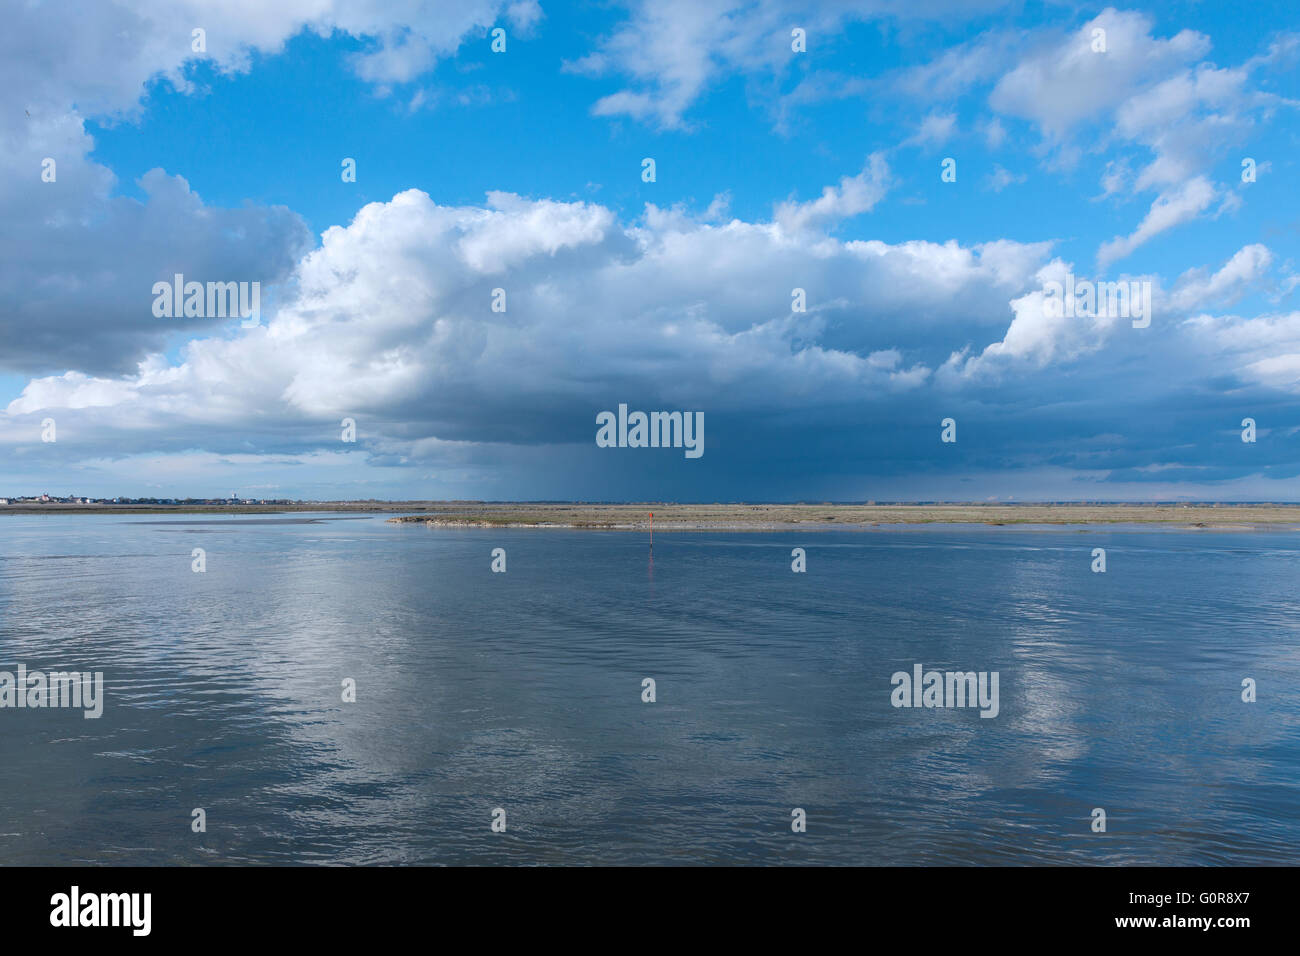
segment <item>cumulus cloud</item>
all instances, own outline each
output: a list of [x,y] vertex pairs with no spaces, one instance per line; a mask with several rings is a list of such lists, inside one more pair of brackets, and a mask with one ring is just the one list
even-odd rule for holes
[[[1249,345],[1255,355],[1279,344],[1288,349],[1296,345],[1287,326],[1276,327],[1270,320],[1258,320],[1246,336],[1241,318],[1214,318],[1208,310],[1227,306],[1266,286],[1274,254],[1262,243],[1242,247],[1215,271],[1204,268],[1189,269],[1166,290],[1158,276],[1122,276],[1113,281],[1127,285],[1131,295],[1135,284],[1148,283],[1151,291],[1150,313],[1140,317],[1101,308],[1103,291],[1097,291],[1093,308],[1078,304],[1071,315],[1061,308],[1059,295],[1071,275],[1070,288],[1096,281],[1076,274],[1073,265],[1056,258],[1042,267],[1033,278],[1035,287],[1010,302],[1014,316],[1003,337],[977,353],[957,351],[936,371],[936,380],[950,385],[979,380],[996,380],[1002,376],[1068,364],[1105,351],[1112,359],[1148,353],[1157,338],[1195,377],[1203,367],[1224,360],[1225,355]],[[1147,329],[1132,329],[1133,318],[1152,320]],[[1169,334],[1185,330],[1176,343],[1170,343]],[[1259,376],[1253,377],[1262,384],[1278,385]]]
[[[200,58],[225,71],[246,70],[254,53],[278,53],[289,39],[306,29],[325,35],[337,29],[362,41],[367,46],[354,57],[354,66],[361,77],[377,83],[404,83],[430,67],[438,58],[451,55],[467,37],[482,35],[499,21],[518,29],[529,29],[541,16],[540,6],[531,0],[455,0],[433,3],[422,0],[278,0],[274,3],[232,3],[215,0],[76,0],[58,5],[59,16],[52,16],[50,6],[38,3],[16,5],[7,11],[6,27],[0,45],[0,96],[46,115],[73,104],[81,116],[121,114],[135,109],[147,83],[160,77],[181,89],[188,89],[187,64]],[[206,51],[192,50],[192,30],[204,29]]]
[[1105,242],[1097,250],[1101,267],[1123,258],[1154,237],[1204,214],[1217,202],[1230,209],[1240,201],[1208,178],[1211,166],[1228,149],[1243,142],[1259,118],[1278,108],[1293,108],[1300,104],[1252,87],[1251,72],[1282,59],[1296,43],[1290,35],[1274,42],[1269,52],[1235,68],[1220,68],[1202,60],[1211,50],[1208,36],[1185,29],[1165,39],[1153,35],[1153,23],[1146,14],[1107,9],[1071,34],[1048,39],[997,82],[988,99],[994,110],[1030,121],[1038,127],[1059,162],[1072,163],[1079,153],[1071,140],[1079,129],[1113,119],[1112,138],[1147,149],[1152,157],[1141,169],[1131,173],[1126,158],[1109,162],[1102,180],[1104,198],[1125,191],[1158,193],[1144,218],[1131,234]]
[[[195,281],[281,282],[312,242],[302,218],[284,207],[248,205],[232,210],[208,206],[181,177],[154,169],[141,179],[144,201],[113,195],[118,185],[112,172],[88,158],[95,145],[83,126],[88,116],[132,118],[149,83],[161,80],[188,91],[188,66],[201,59],[226,72],[247,69],[253,52],[274,53],[300,31],[343,31],[365,42],[353,63],[360,76],[380,84],[406,81],[499,19],[525,30],[540,18],[540,8],[529,0],[461,0],[451,3],[290,0],[268,4],[233,4],[204,0],[117,2],[60,3],[57,17],[45,3],[25,3],[7,10],[0,48],[0,239],[7,251],[0,263],[0,369],[28,372],[72,368],[101,374],[126,371],[179,332],[195,332],[200,322],[183,319],[161,321],[151,314],[153,283],[180,273]],[[206,31],[206,52],[194,52],[190,33],[198,27]],[[46,159],[54,161],[52,183],[40,180]]]
[[[89,194],[77,187],[75,169],[89,165],[73,161],[60,168],[70,183],[38,184],[18,200],[0,203],[0,210],[22,207],[19,215],[0,221],[0,239],[12,251],[0,264],[0,367],[26,372],[71,367],[100,373],[125,371],[180,331],[194,333],[218,320],[190,318],[160,319],[153,314],[153,284],[182,274],[192,281],[276,283],[287,278],[300,255],[311,246],[311,237],[302,219],[285,207],[215,208],[204,204],[183,179],[154,169],[141,179],[145,200]],[[51,198],[48,203],[36,204],[38,194]]]
[[[788,197],[765,222],[732,218],[723,194],[700,215],[683,205],[648,206],[638,215],[595,203],[490,192],[481,204],[445,205],[414,189],[366,206],[314,243],[289,209],[252,205],[227,210],[205,203],[175,171],[153,170],[141,180],[143,201],[116,196],[112,172],[92,162],[84,116],[130,117],[153,80],[188,88],[191,27],[208,29],[208,57],[219,70],[239,70],[303,30],[346,32],[359,42],[350,67],[377,87],[407,83],[498,21],[526,31],[542,17],[537,3],[290,2],[236,10],[218,3],[80,6],[88,28],[65,36],[36,5],[18,10],[19,27],[0,40],[0,141],[0,238],[11,253],[0,265],[0,362],[34,377],[0,416],[0,441],[12,461],[77,462],[94,474],[244,475],[270,484],[269,468],[372,481],[375,470],[410,471],[472,495],[585,494],[668,494],[659,463],[591,459],[593,412],[627,401],[645,408],[705,408],[712,450],[684,486],[687,497],[744,495],[775,457],[791,468],[816,468],[825,489],[875,468],[917,474],[939,460],[928,431],[949,413],[1002,436],[944,449],[940,468],[989,475],[1044,462],[1095,481],[1209,467],[1195,445],[1225,389],[1263,408],[1300,390],[1300,322],[1293,313],[1214,315],[1295,278],[1272,282],[1277,257],[1260,242],[1183,272],[1166,288],[1151,274],[1160,317],[1145,331],[1103,315],[1058,316],[1046,307],[1044,285],[1073,270],[1046,242],[900,240],[897,220],[881,225],[892,241],[840,238],[841,223],[879,208],[898,177],[881,152],[812,198]],[[1261,92],[1255,75],[1295,52],[1287,38],[1235,68],[1207,64],[1208,39],[1189,30],[1159,38],[1147,17],[1108,10],[1077,31],[987,35],[888,79],[941,99],[982,83],[993,87],[973,117],[934,102],[904,122],[918,146],[945,141],[960,123],[994,148],[1036,126],[1049,164],[1086,145],[1129,150],[1105,166],[1102,199],[1154,194],[1141,222],[1099,248],[1103,268],[1187,221],[1231,206],[1238,193],[1215,182],[1209,164],[1271,111],[1292,109],[1290,101]],[[619,85],[594,111],[671,128],[688,126],[692,108],[724,75],[762,84],[810,67],[790,59],[789,27],[804,26],[812,49],[852,21],[944,14],[952,5],[921,0],[809,5],[788,0],[641,3],[572,70],[614,78]],[[259,329],[153,317],[151,284],[174,274],[278,284],[279,298]],[[1178,428],[1135,423],[1131,408],[1182,410],[1191,395],[1199,420]],[[33,439],[43,416],[58,418],[60,443],[42,447]],[[358,419],[360,446],[337,450],[342,417]],[[1025,178],[995,164],[984,184],[994,191]],[[1100,73],[1090,41],[1092,27],[1107,29],[1107,59]],[[59,157],[58,183],[36,183],[42,156]],[[533,476],[567,468],[566,480],[544,486]],[[807,312],[791,311],[792,289],[806,291]],[[499,288],[508,307],[490,308]]]
[[[1062,141],[1076,125],[1113,111],[1145,86],[1199,59],[1209,51],[1209,38],[1186,29],[1165,40],[1151,36],[1152,20],[1139,12],[1122,12],[1109,8],[1067,36],[1041,38],[1039,48],[999,79],[990,96],[990,105],[999,112],[1033,121],[1052,140]],[[1105,51],[1095,50],[1095,30],[1104,31]]]
[[[224,431],[232,448],[260,428],[285,429],[277,442],[307,422],[303,448],[320,439],[320,422],[346,415],[402,425],[377,430],[411,454],[417,441],[558,442],[583,438],[592,410],[634,395],[670,408],[700,402],[715,410],[805,409],[899,394],[923,386],[941,349],[932,340],[1003,322],[1008,298],[1025,287],[1048,247],[1002,242],[972,248],[926,243],[841,242],[809,229],[813,216],[804,213],[798,233],[776,222],[714,224],[650,206],[641,222],[623,225],[603,206],[492,193],[483,206],[445,207],[415,189],[363,208],[349,226],[332,228],[294,271],[294,295],[266,325],[231,337],[190,341],[178,365],[153,355],[132,375],[111,379],[74,372],[33,380],[5,412],[10,421],[29,421],[49,412],[89,414],[107,446],[125,431],[144,444],[192,441],[197,427]],[[806,288],[808,312],[792,312],[791,289]],[[505,311],[491,310],[494,288],[506,294]]]
[[[842,241],[810,228],[792,232],[778,221],[710,223],[681,209],[647,208],[641,220],[626,224],[601,205],[492,193],[482,205],[445,207],[414,189],[363,208],[351,224],[331,229],[294,270],[293,294],[266,325],[230,337],[194,339],[174,362],[153,354],[132,375],[107,377],[76,371],[34,379],[0,416],[0,432],[15,449],[46,415],[60,421],[60,451],[94,462],[144,455],[255,454],[286,461],[334,455],[341,418],[356,418],[362,441],[337,468],[416,466],[463,475],[569,466],[587,477],[593,413],[627,401],[644,408],[707,408],[715,442],[731,441],[730,468],[751,469],[754,453],[733,444],[767,421],[764,443],[818,444],[856,421],[880,442],[894,420],[1000,408],[1019,420],[1044,389],[1059,401],[1089,401],[1102,424],[1142,393],[1156,402],[1223,366],[1254,387],[1294,390],[1300,323],[1294,316],[1216,320],[1201,310],[1180,326],[1172,318],[1227,300],[1263,280],[1274,258],[1262,245],[1245,247],[1215,270],[1190,270],[1159,297],[1161,320],[1141,331],[1112,316],[1055,314],[1045,306],[1044,286],[1073,270],[1044,244]],[[1113,368],[1148,356],[1159,339],[1166,377],[1141,376],[1107,405]],[[808,312],[791,311],[791,289],[806,289]],[[505,311],[491,309],[495,288],[505,292]],[[724,470],[713,477],[726,488],[738,473]],[[1091,447],[1076,464],[1101,461]]]
[[1300,393],[1300,312],[1283,312],[1254,316],[1200,314],[1189,318],[1185,323],[1188,331],[1205,351],[1216,356],[1222,373],[1232,373],[1240,382],[1259,384],[1294,396]]
[[[1101,244],[1097,262],[1104,267],[1127,256],[1155,236],[1207,214],[1235,209],[1241,198],[1212,178],[1214,165],[1245,142],[1261,122],[1280,110],[1296,110],[1300,102],[1266,90],[1259,74],[1287,66],[1300,48],[1300,36],[1288,33],[1273,38],[1266,51],[1230,68],[1210,63],[1211,38],[1187,28],[1163,37],[1156,33],[1154,20],[1143,12],[1107,9],[1074,29],[1042,27],[1017,35],[995,30],[942,52],[928,62],[893,71],[887,89],[918,100],[951,102],[987,88],[987,106],[996,114],[981,127],[990,149],[1000,148],[1007,134],[1003,119],[1023,121],[1036,129],[1042,140],[1036,150],[1050,169],[1071,169],[1087,152],[1130,151],[1106,162],[1099,199],[1123,200],[1134,194],[1156,193],[1143,220],[1129,234]],[[996,172],[986,183],[994,191],[1012,182],[1005,172]],[[908,142],[929,139],[924,128]],[[943,110],[932,110],[931,117],[949,115]],[[868,91],[880,94],[878,83]]]
[[1054,282],[1063,287],[1071,267],[1057,258],[1039,271],[1035,278],[1040,287],[1010,301],[1013,318],[1001,340],[990,344],[978,354],[954,353],[939,371],[939,380],[951,385],[962,379],[995,378],[1008,370],[1029,367],[1041,370],[1052,364],[1072,361],[1102,348],[1119,323],[1118,317],[1097,312],[1068,314],[1064,308],[1050,308],[1046,286]]

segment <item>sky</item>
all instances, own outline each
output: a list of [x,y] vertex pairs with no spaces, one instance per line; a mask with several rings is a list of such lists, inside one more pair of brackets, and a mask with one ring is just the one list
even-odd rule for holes
[[[1300,8],[1282,0],[1237,4],[1174,2],[1119,7],[971,0],[572,0],[343,0],[73,2],[4,4],[0,60],[0,495],[644,501],[1300,500],[1300,203],[1297,199]],[[598,446],[597,415],[619,409],[702,413],[704,450]],[[154,284],[184,281],[258,284],[259,315],[167,315]],[[1150,302],[1142,317],[1115,298],[1064,304],[1064,290],[1114,283]]]

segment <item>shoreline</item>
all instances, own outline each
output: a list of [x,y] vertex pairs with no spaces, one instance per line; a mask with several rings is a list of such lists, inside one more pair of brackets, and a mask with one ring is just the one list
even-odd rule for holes
[[874,528],[949,525],[1080,527],[1123,525],[1140,525],[1182,530],[1212,529],[1224,531],[1300,530],[1300,504],[1076,504],[1064,503],[1042,504],[679,504],[649,503],[627,504],[452,502],[306,502],[289,505],[0,505],[0,519],[10,515],[102,515],[135,516],[324,514],[389,515],[388,523],[424,525],[433,528],[518,528],[649,532],[652,512],[654,530],[664,533],[696,531],[870,530]]
[[706,531],[866,530],[883,527],[942,525],[1041,526],[1148,525],[1187,530],[1206,529],[1249,531],[1259,529],[1300,531],[1300,505],[730,505],[594,505],[448,504],[422,513],[396,516],[387,520],[396,524],[418,524],[433,528],[515,528],[626,531],[649,532],[652,513],[654,531]]

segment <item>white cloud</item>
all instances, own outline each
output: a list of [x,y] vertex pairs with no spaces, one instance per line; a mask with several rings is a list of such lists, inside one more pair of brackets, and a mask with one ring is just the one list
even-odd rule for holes
[[[1065,38],[1048,40],[998,81],[990,97],[990,104],[999,112],[1033,121],[1051,140],[1062,141],[1077,124],[1111,112],[1151,82],[1202,57],[1209,49],[1209,38],[1186,29],[1167,39],[1151,37],[1151,18],[1136,12],[1121,12],[1109,8]],[[1106,52],[1093,51],[1093,30],[1105,30]]]
[[1243,380],[1293,394],[1300,394],[1300,311],[1251,317],[1199,315],[1187,320],[1185,325],[1189,333],[1202,349],[1215,355],[1221,373],[1233,372]]
[[[733,220],[723,226],[648,206],[644,222],[624,226],[604,207],[492,193],[484,206],[444,207],[415,189],[363,208],[349,226],[329,229],[296,270],[296,293],[263,328],[189,342],[178,365],[154,355],[132,375],[113,379],[74,372],[32,380],[2,417],[15,426],[51,412],[110,447],[129,434],[132,447],[165,449],[211,429],[214,444],[234,447],[259,442],[300,452],[331,432],[325,424],[346,415],[399,424],[367,426],[381,446],[408,455],[423,441],[523,442],[564,440],[566,423],[582,425],[591,409],[636,393],[672,406],[708,401],[710,408],[800,408],[897,394],[921,387],[931,374],[925,356],[941,354],[931,341],[1002,322],[1008,298],[1025,288],[1047,249],[1003,241],[972,249],[949,243],[838,242],[812,229],[864,203],[851,184],[786,213],[799,227]],[[807,288],[809,312],[791,313],[791,288]],[[491,289],[506,289],[507,311],[491,312]]]
[[596,51],[565,65],[573,73],[626,76],[631,86],[600,98],[592,109],[597,116],[625,116],[665,128],[687,127],[686,112],[719,78],[738,74],[767,83],[792,69],[791,30],[796,26],[806,30],[810,52],[831,42],[847,23],[875,19],[935,18],[945,20],[976,15],[997,5],[995,0],[918,0],[842,0],[833,4],[794,0],[633,0],[630,17],[600,43]]
[[[273,3],[212,0],[139,0],[135,2],[84,0],[60,4],[58,17],[43,3],[20,4],[10,9],[0,47],[0,86],[7,101],[17,100],[43,114],[75,104],[80,116],[114,114],[134,110],[147,82],[161,76],[184,90],[186,61],[205,59],[224,70],[246,70],[252,52],[277,53],[290,38],[307,29],[324,35],[337,29],[370,44],[354,60],[359,75],[375,83],[406,83],[442,57],[451,56],[468,37],[482,35],[499,21],[521,31],[530,28],[542,14],[536,2],[507,3],[503,0],[450,0],[433,4],[419,0],[281,0]],[[191,32],[198,27],[206,31],[206,53],[191,50]]]
[[1024,174],[1016,174],[1012,173],[999,164],[995,164],[993,171],[987,176],[985,181],[986,187],[995,192],[999,192],[1011,185],[1025,182],[1028,177]]
[[1208,179],[1199,176],[1169,191],[1161,193],[1152,204],[1147,214],[1132,234],[1124,237],[1116,237],[1100,245],[1097,255],[1099,265],[1104,268],[1111,263],[1128,255],[1135,249],[1161,233],[1193,219],[1206,210],[1220,194]]
[[[1023,36],[1016,31],[1007,31],[983,33],[976,39],[945,50],[931,61],[895,71],[890,78],[890,86],[896,93],[923,100],[954,100],[977,86],[993,80],[1003,71],[1007,58],[1023,43]],[[1000,125],[990,134],[1000,142]]]
[[955,134],[957,127],[957,118],[955,113],[947,113],[932,111],[923,118],[915,134],[905,139],[901,145],[907,146],[912,145],[924,147],[941,145],[948,140]]
[[1198,311],[1214,306],[1231,305],[1259,284],[1273,264],[1274,258],[1270,250],[1262,244],[1252,244],[1242,248],[1218,270],[1209,276],[1204,268],[1189,270],[1180,277],[1168,297],[1167,306],[1178,312]]
[[[1085,126],[1112,140],[1149,149],[1152,158],[1134,173],[1126,158],[1109,161],[1102,179],[1103,199],[1125,191],[1158,193],[1145,217],[1132,233],[1101,244],[1097,258],[1101,267],[1124,257],[1155,236],[1206,213],[1217,199],[1220,212],[1233,208],[1240,200],[1210,179],[1210,169],[1226,150],[1244,141],[1258,118],[1274,109],[1299,105],[1277,95],[1251,89],[1251,71],[1273,63],[1295,45],[1291,36],[1275,42],[1268,55],[1253,58],[1240,68],[1219,68],[1202,60],[1211,50],[1208,36],[1185,29],[1167,38],[1154,37],[1152,19],[1145,14],[1108,9],[1065,37],[1047,37],[995,84],[988,102],[999,113],[1026,119],[1039,127],[1053,164],[1071,167],[1082,154],[1075,137]],[[1098,31],[1104,34],[1104,51],[1100,50]],[[1103,132],[1107,117],[1112,119],[1110,131]]]
[[[152,283],[180,272],[200,281],[279,281],[312,242],[302,219],[287,208],[250,205],[227,210],[206,205],[184,180],[153,169],[141,179],[145,202],[114,196],[114,174],[89,159],[94,144],[83,128],[87,117],[133,118],[149,82],[161,79],[188,91],[187,67],[200,58],[227,72],[247,69],[252,52],[273,53],[302,30],[345,32],[367,44],[353,62],[360,75],[375,82],[391,83],[409,80],[499,20],[522,32],[542,15],[533,0],[463,0],[434,4],[410,0],[281,0],[272,4],[207,0],[112,1],[58,4],[23,3],[6,10],[5,30],[0,32],[0,241],[9,251],[0,263],[0,366],[25,371],[70,368],[106,372],[125,370],[179,331],[194,330],[200,322],[181,320],[159,321],[150,313]],[[38,180],[45,156],[56,161],[56,182]],[[206,30],[206,52],[192,50],[191,31]]]
[[995,117],[983,125],[982,130],[986,143],[991,150],[995,150],[1000,149],[1006,138],[1006,131],[1000,119]]
[[1052,282],[1063,284],[1072,267],[1056,258],[1040,270],[1036,276],[1038,287],[1010,301],[1014,316],[1002,339],[989,345],[979,354],[954,353],[938,372],[939,380],[952,386],[962,380],[996,376],[1011,368],[1029,366],[1040,370],[1054,363],[1069,362],[1101,348],[1119,323],[1115,316],[1081,314],[1067,315],[1064,309],[1049,308],[1046,284]]
[[888,165],[882,153],[878,152],[870,156],[862,171],[855,176],[842,178],[838,187],[826,186],[818,199],[802,203],[787,201],[777,205],[774,219],[788,232],[798,232],[810,228],[819,228],[871,210],[884,196],[888,188],[890,176]]

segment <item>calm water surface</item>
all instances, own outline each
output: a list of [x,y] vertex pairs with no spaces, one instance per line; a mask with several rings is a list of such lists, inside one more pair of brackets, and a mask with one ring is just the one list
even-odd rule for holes
[[[935,527],[861,532],[660,534],[651,565],[644,535],[602,532],[450,530],[331,515],[312,520],[252,517],[0,516],[0,668],[103,670],[108,700],[98,721],[69,710],[0,710],[0,862],[11,864],[381,863],[1294,864],[1300,859],[1300,537],[1296,533]],[[999,671],[1001,712],[892,708],[890,675],[918,663],[938,669]],[[1092,547],[1107,548],[1107,574],[1090,573]],[[1106,808],[1108,833],[1090,833],[1091,808]],[[794,546],[807,548],[808,573],[790,572]],[[507,574],[490,572],[492,548],[507,549]],[[791,808],[807,810],[808,832],[791,833]],[[1241,702],[1244,677],[1258,681],[1258,703]],[[494,807],[506,808],[508,832],[490,832]],[[642,678],[657,680],[657,702],[641,703]],[[191,549],[206,549],[207,573],[191,572]],[[341,702],[342,679],[356,679],[357,703]],[[207,833],[190,831],[194,807],[206,809]]]

